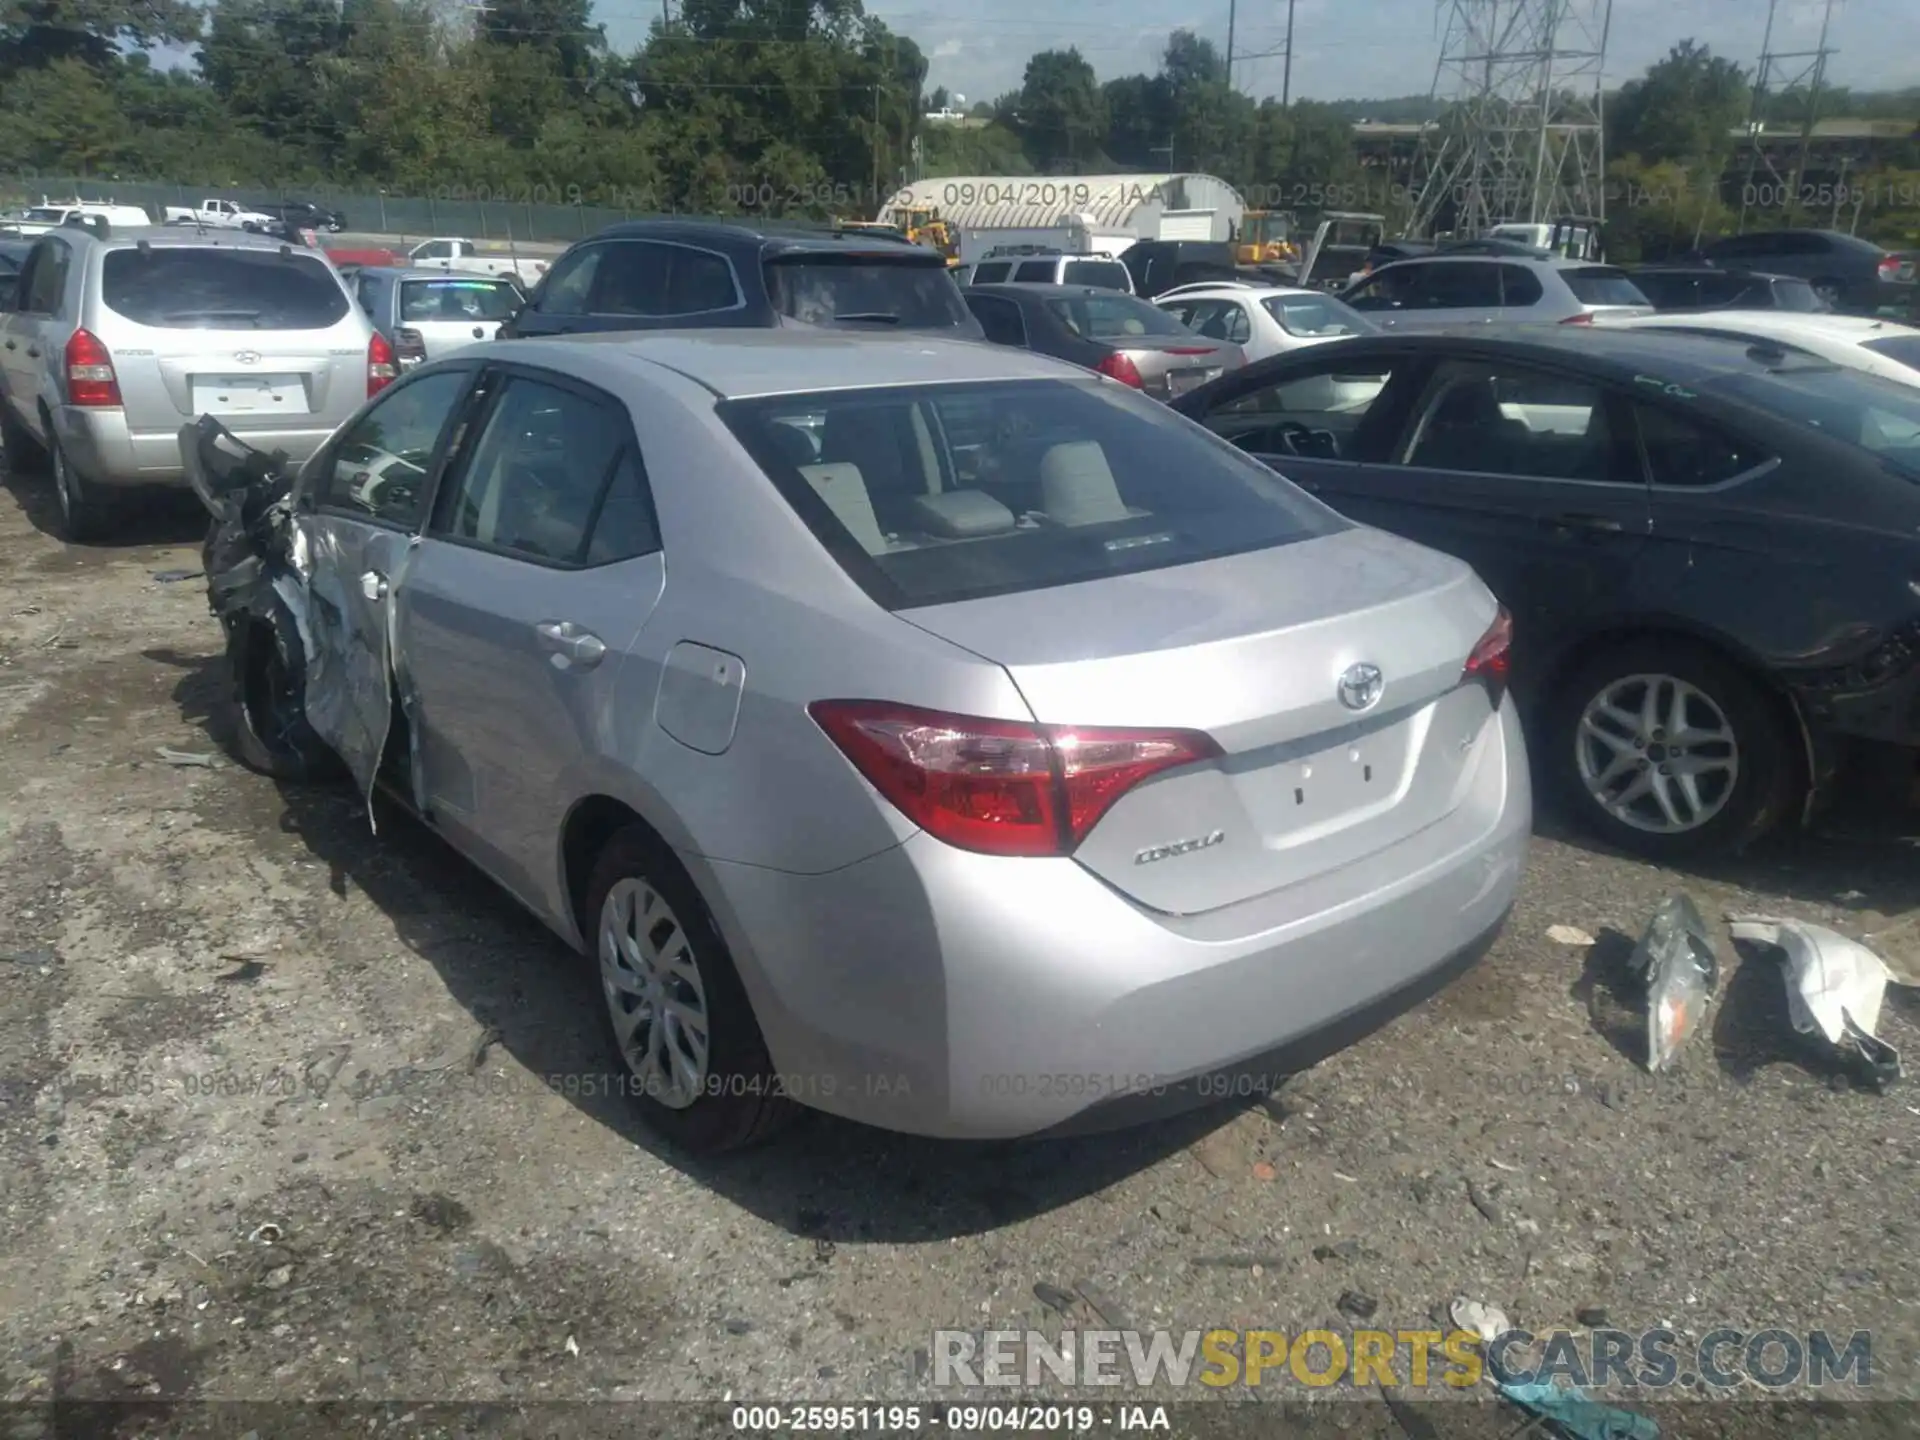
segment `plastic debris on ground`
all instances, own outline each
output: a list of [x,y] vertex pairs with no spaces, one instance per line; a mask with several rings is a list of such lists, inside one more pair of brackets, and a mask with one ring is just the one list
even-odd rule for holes
[[1490,1345],[1502,1335],[1512,1331],[1513,1327],[1505,1312],[1498,1307],[1460,1295],[1449,1304],[1449,1315],[1457,1329],[1476,1334],[1484,1344]]
[[1672,1068],[1683,1045],[1700,1025],[1718,981],[1719,968],[1706,922],[1690,896],[1677,892],[1654,911],[1627,965],[1641,981],[1647,990],[1648,1070],[1659,1074]]
[[1550,1383],[1517,1384],[1497,1381],[1498,1392],[1510,1402],[1550,1422],[1556,1429],[1573,1440],[1659,1440],[1660,1429],[1651,1418],[1595,1401],[1576,1388],[1559,1388]]
[[1548,928],[1547,935],[1549,940],[1559,944],[1581,948],[1592,947],[1596,942],[1595,937],[1583,929],[1570,925],[1556,924]]
[[1887,965],[1867,947],[1831,929],[1812,923],[1761,916],[1728,916],[1730,932],[1735,939],[1774,947],[1783,954],[1791,1020],[1798,1034],[1819,1034],[1846,1058],[1858,1064],[1873,1083],[1884,1089],[1903,1074],[1897,1050],[1876,1035],[1885,991],[1891,977]]

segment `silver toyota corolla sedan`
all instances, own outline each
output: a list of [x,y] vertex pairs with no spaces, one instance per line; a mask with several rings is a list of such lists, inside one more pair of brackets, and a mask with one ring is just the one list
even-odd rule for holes
[[[796,1102],[889,1128],[947,1137],[1008,1137],[1111,1125],[1293,1071],[1358,1018],[1404,1006],[1478,955],[1508,912],[1522,868],[1532,805],[1521,736],[1506,690],[1508,617],[1461,562],[1342,519],[1217,438],[1123,385],[1020,352],[925,336],[712,331],[504,342],[420,367],[371,404],[308,464],[285,511],[286,562],[244,615],[215,543],[208,568],[233,628],[282,623],[264,664],[240,666],[254,763],[291,769],[321,741],[368,790],[384,784],[596,963],[622,1081],[657,1128],[688,1147],[719,1149],[763,1135]],[[311,730],[261,717],[292,694]]]

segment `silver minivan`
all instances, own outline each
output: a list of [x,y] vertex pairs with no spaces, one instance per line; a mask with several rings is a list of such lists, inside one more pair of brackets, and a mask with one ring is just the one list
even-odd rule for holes
[[210,413],[251,445],[301,462],[397,372],[391,344],[376,332],[323,252],[260,236],[153,229],[105,236],[65,226],[38,239],[11,293],[0,295],[0,438],[12,466],[39,455],[50,460],[66,539],[99,538],[113,523],[118,495],[129,488],[186,483],[177,432],[191,418]]

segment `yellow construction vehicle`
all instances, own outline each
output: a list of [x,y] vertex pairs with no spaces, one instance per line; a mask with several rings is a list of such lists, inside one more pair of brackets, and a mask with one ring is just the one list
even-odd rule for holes
[[959,246],[950,228],[935,207],[904,207],[891,212],[894,228],[902,230],[913,243],[927,245],[937,250],[947,259],[949,266],[959,264]]
[[1291,239],[1294,217],[1290,211],[1250,210],[1245,211],[1237,239],[1236,263],[1245,266],[1293,263],[1299,259],[1299,250]]

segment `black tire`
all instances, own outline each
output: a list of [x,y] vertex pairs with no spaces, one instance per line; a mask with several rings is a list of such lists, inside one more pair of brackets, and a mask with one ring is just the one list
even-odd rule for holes
[[[1777,826],[1801,802],[1806,784],[1792,731],[1779,703],[1728,658],[1696,642],[1677,637],[1636,640],[1591,658],[1565,679],[1548,701],[1544,733],[1550,778],[1570,813],[1613,846],[1657,862],[1743,850]],[[1695,780],[1708,817],[1684,829],[1661,831],[1629,823],[1600,803],[1581,770],[1582,721],[1590,705],[1612,688],[1629,686],[1633,677],[1652,675],[1684,682],[1715,708],[1731,733],[1737,764],[1731,784],[1704,774]],[[1679,759],[1659,741],[1637,754],[1636,767],[1660,775],[1659,763]],[[1695,758],[1725,757],[1728,746],[1696,746]],[[1610,752],[1598,741],[1590,748],[1597,758]],[[1645,689],[1628,689],[1623,694],[1644,696]],[[1694,718],[1707,714],[1696,703]]]
[[[772,1065],[749,1000],[719,929],[682,865],[656,836],[637,824],[616,834],[601,853],[588,884],[582,921],[594,971],[607,1043],[615,1075],[645,1123],[674,1144],[691,1154],[714,1154],[755,1144],[771,1136],[797,1116],[797,1106],[776,1089]],[[688,1103],[676,1107],[624,1052],[615,1023],[616,1005],[630,1014],[630,997],[615,990],[607,977],[611,968],[602,955],[611,899],[618,887],[631,896],[634,886],[652,890],[665,909],[654,930],[668,941],[663,947],[696,970],[708,1028],[706,1071]],[[688,995],[683,982],[668,980],[680,999]],[[651,1025],[644,1021],[634,1034],[651,1036]],[[669,921],[678,923],[679,937],[666,928]]]
[[0,451],[4,451],[5,463],[10,473],[17,475],[37,474],[44,470],[48,458],[44,448],[19,421],[8,402],[0,398]]
[[249,769],[278,781],[313,784],[343,777],[345,765],[311,728],[304,713],[305,656],[291,615],[276,604],[269,620],[246,614],[231,622],[227,654],[233,701],[232,744],[236,757]]
[[49,428],[48,451],[62,539],[74,544],[93,543],[106,537],[112,529],[106,505],[99,488],[73,465],[59,441]]

